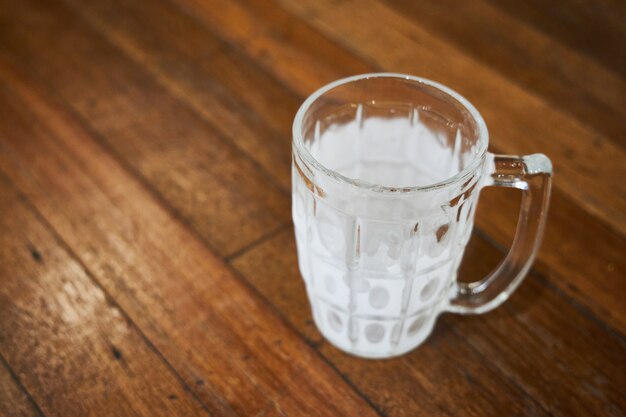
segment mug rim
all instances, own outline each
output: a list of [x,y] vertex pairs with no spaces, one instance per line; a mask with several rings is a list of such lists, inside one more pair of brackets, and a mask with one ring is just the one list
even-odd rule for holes
[[[325,85],[317,90],[306,99],[297,111],[292,127],[293,143],[299,157],[317,170],[339,182],[348,184],[363,190],[384,193],[409,193],[427,191],[442,188],[462,180],[474,172],[484,158],[487,150],[489,137],[486,123],[476,108],[465,98],[457,92],[442,84],[425,78],[400,73],[383,72],[379,73],[366,73],[343,78]],[[337,87],[353,82],[372,78],[393,78],[406,80],[431,87],[459,102],[470,114],[478,127],[478,142],[479,150],[471,162],[462,170],[455,175],[435,183],[417,186],[399,187],[386,186],[346,176],[325,166],[313,156],[305,145],[302,129],[305,113],[309,110],[312,104],[324,94]]]

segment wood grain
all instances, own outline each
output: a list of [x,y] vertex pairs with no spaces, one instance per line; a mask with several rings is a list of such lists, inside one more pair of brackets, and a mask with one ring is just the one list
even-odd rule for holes
[[0,359],[0,416],[29,417],[43,416],[42,415],[36,404],[31,400],[14,377],[4,361]]
[[467,2],[456,0],[411,2],[396,0],[388,0],[390,4],[405,16],[409,16],[421,26],[443,38],[520,85],[525,89],[544,98],[550,105],[566,111],[586,125],[624,147],[626,143],[626,120],[623,116],[623,110],[626,105],[626,81],[623,73],[611,71],[587,55],[560,43],[557,39],[537,29],[530,24],[507,13],[486,0]]
[[[195,15],[203,17],[211,28],[256,58],[293,90],[303,95],[307,95],[325,82],[322,76],[314,86],[307,85],[306,80],[316,76],[317,67],[329,68],[317,51],[313,57],[304,57],[300,45],[290,44],[290,38],[277,38],[275,27],[287,27],[291,20],[294,33],[301,28],[307,36],[312,32],[298,22],[298,18],[311,24],[340,44],[348,46],[366,60],[374,55],[377,59],[369,70],[384,68],[420,74],[457,87],[460,91],[480,108],[492,132],[492,145],[509,153],[530,153],[541,149],[555,160],[557,172],[569,179],[555,185],[563,188],[576,202],[624,233],[623,217],[616,214],[622,209],[624,190],[617,190],[606,182],[607,178],[619,178],[623,164],[605,164],[613,154],[623,158],[623,151],[593,131],[510,82],[492,70],[480,64],[383,5],[373,1],[357,5],[346,2],[335,4],[320,2],[287,2],[281,5],[295,14],[288,18],[270,2],[247,2],[245,8],[234,2],[203,2],[199,0],[175,0]],[[272,16],[270,22],[279,20],[281,25],[273,25],[261,19],[255,19],[259,16]],[[581,168],[586,166],[597,166],[602,172]],[[262,51],[272,59],[261,60]],[[336,62],[341,55],[336,55],[330,62]],[[465,75],[472,72],[471,83]],[[298,73],[297,77],[287,77],[292,73]],[[572,144],[571,137],[580,139]],[[510,126],[524,126],[514,130]],[[604,193],[594,197],[590,193]],[[303,79],[303,72],[309,74]],[[378,26],[379,30],[369,30]],[[234,22],[246,22],[240,25]]]
[[[212,246],[221,253],[228,254],[240,249],[281,224],[280,213],[289,212],[289,199],[277,191],[277,186],[259,171],[258,166],[222,136],[216,128],[208,124],[186,106],[171,96],[131,60],[108,44],[68,11],[49,2],[25,1],[1,8],[0,17],[3,30],[0,34],[4,51],[22,60],[28,68],[35,69],[49,87],[63,99],[81,119],[88,120],[90,128],[96,136],[169,200],[177,202],[194,226],[204,232]],[[48,44],[53,33],[54,48]],[[229,192],[236,187],[238,192]]]
[[186,103],[240,149],[245,152],[269,173],[286,190],[290,188],[289,165],[284,162],[290,160],[290,136],[285,133],[299,105],[299,98],[285,94],[284,88],[269,74],[258,70],[255,62],[233,50],[216,37],[205,31],[200,23],[184,18],[180,11],[167,2],[154,2],[147,13],[144,2],[138,1],[91,2],[87,4],[69,1],[72,10],[80,15],[110,41],[147,69],[150,75],[171,94]]
[[[394,0],[268,0],[121,0],[82,2],[75,0],[0,0],[0,313],[0,415],[52,415],[397,416],[624,416],[626,308],[622,301],[626,272],[625,117],[624,5],[616,0],[539,2],[499,0],[413,2]],[[434,78],[458,90],[478,107],[490,126],[492,151],[502,153],[546,152],[556,164],[555,186],[544,244],[529,277],[503,308],[479,317],[441,316],[430,341],[406,356],[386,361],[357,360],[326,343],[314,326],[297,266],[289,209],[291,119],[303,99],[320,86],[348,74],[390,70]],[[518,191],[487,188],[482,192],[476,226],[460,275],[464,281],[480,279],[497,264],[511,241],[519,203]]]
[[555,182],[555,187],[564,191],[580,205],[623,234],[626,233],[626,183],[622,186],[619,179],[626,177],[626,165],[616,162],[626,160],[625,151],[582,124],[506,79],[496,72],[457,50],[388,7],[375,0],[335,2],[329,1],[294,2],[280,1],[281,5],[309,22],[337,42],[343,42],[354,51],[364,56],[376,56],[379,66],[401,72],[414,73],[453,86],[479,108],[489,127],[492,146],[512,154],[527,154],[541,151],[551,156],[557,174],[568,180]]
[[4,249],[0,255],[0,274],[4,277],[0,292],[0,311],[3,319],[0,323],[0,352],[37,403],[45,415],[135,415],[139,416],[160,415],[207,415],[199,401],[192,396],[143,339],[141,335],[100,288],[91,281],[79,263],[68,254],[29,208],[19,198],[3,179],[0,183],[0,211],[6,215],[0,217],[0,246]]
[[[4,79],[14,86],[12,95],[5,95],[0,102],[0,132],[5,150],[0,155],[0,170],[10,177],[101,284],[174,368],[214,415],[243,415],[272,414],[335,416],[351,412],[366,416],[375,414],[366,402],[360,397],[248,287],[235,277],[229,269],[145,189],[134,179],[70,117],[38,94],[10,68],[1,68]],[[30,109],[28,119],[23,113],[26,108]]]
[[[302,308],[308,303],[299,277],[292,234],[290,229],[261,244],[233,262],[236,268],[248,279],[300,329],[306,329],[302,334],[320,346],[321,352],[365,394],[383,407],[382,412],[389,415],[416,415],[422,407],[430,407],[426,415],[545,415],[584,416],[597,414],[617,416],[626,411],[626,404],[620,391],[626,380],[621,368],[606,367],[606,363],[620,364],[626,351],[626,342],[621,335],[616,335],[575,307],[557,290],[542,279],[532,274],[509,301],[501,308],[487,315],[467,318],[447,315],[440,319],[431,341],[406,356],[381,362],[354,360],[321,340],[316,330],[310,326],[310,312]],[[464,272],[475,278],[483,276],[502,255],[484,240],[474,239],[465,260]],[[416,388],[421,394],[415,397]]]
[[493,367],[483,356],[464,341],[463,337],[452,332],[449,326],[440,324],[429,343],[422,346],[417,351],[403,357],[382,361],[368,361],[354,358],[337,350],[324,341],[312,322],[304,287],[297,268],[292,230],[288,230],[263,243],[242,256],[232,261],[233,265],[274,304],[297,329],[301,329],[302,335],[317,347],[343,374],[347,375],[355,386],[382,408],[383,414],[390,416],[411,416],[416,415],[439,416],[524,415],[547,415],[540,405]]
[[[291,92],[275,83],[262,82],[254,89],[265,102],[273,99],[279,104],[272,107],[246,102],[247,92],[253,87],[245,82],[246,77],[231,75],[233,82],[223,83],[225,74],[237,74],[244,58],[233,52],[229,56],[233,58],[207,71],[202,58],[215,53],[219,40],[203,45],[204,40],[212,36],[194,23],[190,24],[178,11],[166,4],[157,3],[145,20],[142,6],[131,1],[123,4],[93,2],[91,6],[73,5],[73,9],[83,16],[124,51],[149,67],[153,75],[174,94],[182,94],[198,114],[217,114],[213,121],[218,123],[222,113],[212,110],[222,105],[228,108],[248,108],[268,119],[274,108],[285,108],[295,112],[297,91]],[[600,224],[561,192],[555,192],[553,199],[551,219],[538,266],[542,273],[565,291],[580,298],[590,308],[622,332],[626,332],[626,310],[618,294],[626,268],[622,254],[626,247],[625,237]],[[266,40],[265,51],[282,51],[284,57],[295,52],[300,39],[319,37],[314,31],[300,26],[291,16],[265,4],[249,3],[245,9],[232,1],[203,14],[213,26],[227,28],[235,25],[228,17],[250,23],[236,26],[258,34],[230,34],[229,42],[237,42],[238,47],[249,48],[247,39]],[[283,125],[278,137],[262,126],[252,124],[259,134],[240,135],[225,118],[223,134],[236,142],[245,136],[253,145],[239,144],[240,148],[269,172],[283,188],[287,187],[290,162],[288,150],[289,125]],[[508,244],[516,220],[517,200],[487,190],[483,196],[478,218],[478,226],[502,244]],[[209,214],[209,207],[170,197],[185,191],[202,195],[206,193],[201,182],[190,184],[183,190],[171,186],[185,174],[159,173],[163,186],[157,189],[193,226]],[[338,61],[345,70],[360,72],[367,65],[337,48],[311,48],[304,49],[308,57],[325,64],[326,73],[342,76],[342,72],[329,56],[342,56]],[[218,78],[212,84],[229,85],[229,94],[214,93],[212,89],[197,90],[192,87],[201,80]],[[288,62],[293,72],[304,71],[306,62],[299,59]],[[208,242],[214,242],[214,228],[197,227]],[[283,27],[291,38],[279,37],[269,27]],[[288,210],[284,209],[277,216],[283,224],[290,222]],[[185,167],[196,175],[203,175],[201,166]],[[199,145],[188,140],[185,144],[192,153]],[[321,84],[327,75],[311,74]],[[513,149],[492,147],[496,151],[514,153]],[[259,148],[272,149],[271,154],[254,151]],[[139,171],[136,159],[125,159]],[[232,124],[241,125],[244,113]],[[311,81],[301,80],[310,84],[311,89],[319,86]],[[216,106],[202,107],[212,99]],[[604,280],[592,279],[598,274],[603,274]],[[64,87],[53,80],[55,89]],[[230,105],[224,97],[228,97],[236,104]],[[579,234],[579,224],[587,225]],[[180,45],[189,45],[182,53]],[[267,19],[254,19],[253,16],[262,16]],[[257,53],[254,45],[249,53]],[[215,13],[219,9],[230,13]],[[298,90],[309,87],[303,84]],[[173,70],[171,62],[177,62]],[[561,174],[557,173],[557,185]],[[326,45],[320,41],[316,45]],[[159,150],[149,151],[158,154]]]
[[[214,3],[220,7],[205,7],[205,3],[184,4],[188,8],[194,7],[194,16],[201,16],[210,28],[216,31],[235,48],[244,50],[252,58],[261,59],[261,50],[271,54],[272,60],[261,60],[265,69],[280,78],[296,94],[305,94],[323,84],[332,73],[336,77],[376,69],[359,60],[346,51],[336,47],[328,48],[319,34],[269,2],[247,2],[245,7],[234,1]],[[619,296],[626,267],[622,253],[626,248],[625,236],[600,223],[564,192],[557,190],[553,198],[550,222],[537,267],[559,287],[578,298],[597,314],[621,331],[626,333],[626,310]],[[501,244],[506,245],[511,238],[518,208],[517,199],[510,199],[509,195],[489,190],[484,193],[477,225]],[[89,14],[89,19],[109,28],[117,26],[112,18],[104,20],[101,12]],[[279,102],[291,108],[293,104],[293,95],[284,91]],[[516,149],[499,144],[491,146],[492,150],[504,153],[515,153]],[[145,25],[145,32],[153,33],[165,23],[157,19],[153,25]],[[195,63],[177,54],[177,62],[189,68],[195,68]],[[275,162],[284,173],[289,169],[289,161],[285,158]],[[557,170],[556,183],[569,181]],[[301,39],[315,39],[315,48],[309,43],[302,44]],[[321,76],[314,68],[315,64],[325,69]],[[311,71],[304,80],[294,75]],[[288,124],[283,127],[284,135],[290,135]],[[188,90],[187,97],[198,96],[194,91]],[[563,155],[568,152],[560,149],[556,153]],[[599,274],[605,278],[601,280],[593,279]],[[131,43],[133,36],[128,34],[126,39]],[[272,87],[272,97],[279,91]],[[245,91],[233,93],[245,96]],[[282,28],[278,33],[275,28]],[[582,231],[579,224],[584,224]]]
[[519,20],[523,20],[560,40],[564,43],[593,57],[608,67],[612,68],[618,73],[623,74],[626,69],[626,52],[623,47],[623,41],[626,37],[626,26],[624,22],[626,15],[626,7],[623,1],[617,0],[609,0],[555,1],[547,3],[539,0],[520,2],[513,0],[490,0],[495,5],[512,14]]

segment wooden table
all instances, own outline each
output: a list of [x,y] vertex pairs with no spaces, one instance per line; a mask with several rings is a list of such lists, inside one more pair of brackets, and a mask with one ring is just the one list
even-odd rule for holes
[[[626,412],[626,156],[626,6],[621,0],[528,1],[241,0],[2,0],[0,12],[0,414],[8,416],[172,416],[176,415],[247,416],[623,416]],[[290,123],[302,99],[327,82],[351,74],[387,70],[410,73],[440,81],[462,93],[480,109],[490,127],[492,152],[519,154],[544,152],[554,160],[555,181],[549,222],[541,253],[525,282],[505,305],[487,315],[472,317],[442,315],[429,342],[411,353],[393,360],[371,361],[351,357],[330,346],[314,328],[297,266],[290,214]],[[520,198],[516,192],[487,189],[482,195],[476,228],[462,272],[467,277],[480,278],[502,259],[513,233]]]

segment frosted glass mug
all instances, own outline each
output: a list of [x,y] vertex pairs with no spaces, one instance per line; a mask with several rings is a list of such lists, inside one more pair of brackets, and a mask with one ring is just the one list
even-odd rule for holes
[[[307,99],[297,113],[293,127],[293,214],[300,272],[304,280],[315,323],[326,339],[345,352],[368,358],[388,358],[408,352],[422,343],[431,332],[438,315],[444,312],[475,314],[487,312],[504,302],[524,278],[537,252],[545,223],[551,184],[551,162],[545,155],[504,156],[488,153],[488,130],[479,112],[459,94],[435,82],[407,75],[381,73],[355,76],[334,82],[320,89]],[[517,230],[509,253],[492,273],[478,282],[464,283],[457,280],[457,272],[471,233],[480,190],[486,186],[514,187],[522,191],[522,198]]]

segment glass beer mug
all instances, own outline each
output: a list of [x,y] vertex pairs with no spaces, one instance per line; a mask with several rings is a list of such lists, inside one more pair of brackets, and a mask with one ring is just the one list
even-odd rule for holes
[[[499,156],[487,152],[488,134],[486,125],[478,111],[462,96],[440,84],[413,76],[383,73],[361,75],[340,80],[323,87],[307,99],[297,113],[293,127],[293,213],[300,271],[305,283],[316,325],[327,340],[344,351],[366,358],[386,358],[406,353],[421,344],[432,331],[437,316],[443,312],[474,314],[489,311],[504,302],[525,276],[536,254],[545,224],[551,181],[551,162],[545,155]],[[522,191],[521,209],[516,233],[509,253],[495,271],[480,281],[467,283],[457,281],[457,272],[471,233],[480,190],[486,186],[514,187]]]

